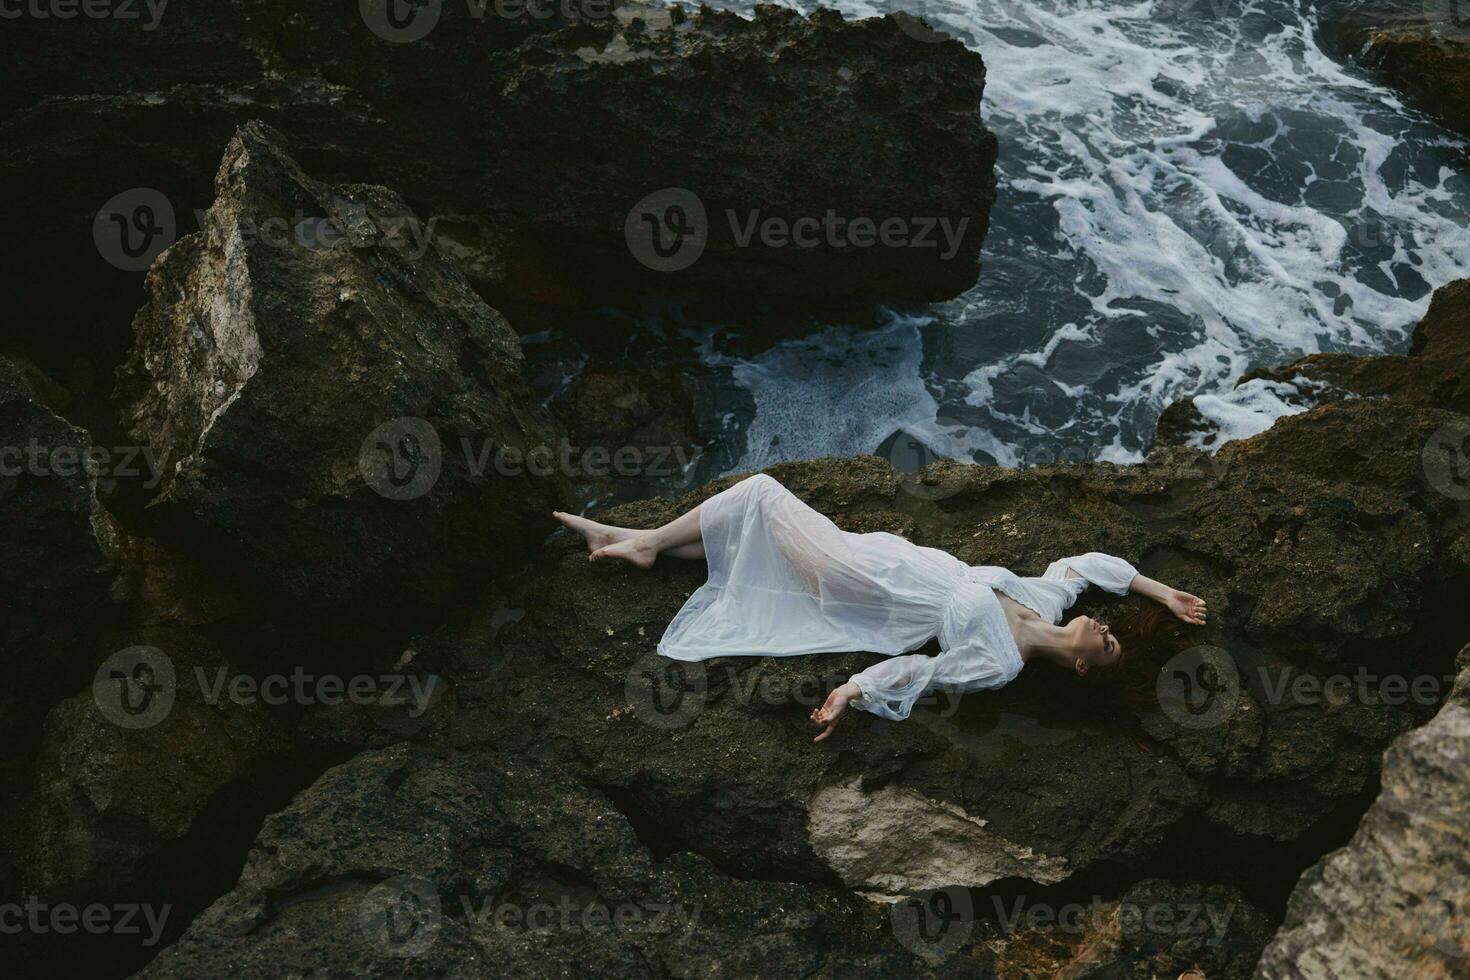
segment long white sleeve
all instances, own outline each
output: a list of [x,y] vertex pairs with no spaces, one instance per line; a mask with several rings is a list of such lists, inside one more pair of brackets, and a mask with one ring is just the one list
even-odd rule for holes
[[891,720],[903,720],[909,716],[914,704],[932,689],[939,662],[945,655],[931,656],[920,654],[912,654],[890,658],[875,664],[849,679],[861,689],[861,696],[851,702],[853,706]]
[[1068,569],[1074,572],[1089,584],[1119,595],[1128,595],[1131,583],[1138,574],[1137,569],[1124,559],[1098,552],[1090,552],[1085,554],[1062,559],[1051,564],[1043,575],[1042,579],[1066,581]]
[[852,706],[894,721],[908,719],[915,702],[937,690],[952,694],[962,694],[1005,686],[1019,669],[1019,664],[1008,670],[1005,661],[983,653],[979,643],[973,646],[955,647],[936,656],[917,654],[894,657],[876,664],[850,679],[863,691],[861,697],[851,702]]
[[991,588],[971,583],[958,589],[947,609],[946,622],[938,637],[945,650],[937,656],[909,654],[878,663],[851,678],[863,694],[852,705],[891,720],[907,719],[916,701],[935,691],[959,694],[1001,687],[1013,680],[1024,665],[1001,608]]

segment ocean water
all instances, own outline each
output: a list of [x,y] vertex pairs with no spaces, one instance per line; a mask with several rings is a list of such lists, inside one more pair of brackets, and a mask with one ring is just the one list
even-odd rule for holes
[[[982,116],[999,138],[998,195],[979,280],[961,297],[926,307],[880,311],[879,323],[811,323],[805,336],[762,345],[738,324],[698,323],[665,306],[644,311],[623,351],[655,363],[663,356],[697,362],[706,449],[687,474],[688,482],[792,459],[880,452],[904,466],[937,455],[1015,467],[1062,458],[1137,462],[1149,448],[1157,415],[1170,401],[1204,393],[1228,436],[1251,434],[1294,405],[1268,392],[1227,395],[1247,369],[1319,351],[1402,351],[1435,286],[1470,274],[1470,167],[1464,142],[1356,69],[1341,65],[1321,51],[1313,5],[1292,0],[834,0],[848,19],[906,9],[983,53],[989,72]],[[527,353],[547,376],[572,377],[550,366],[586,363],[588,353],[569,340],[542,337]],[[714,4],[748,14],[753,3]],[[815,2],[784,3],[807,12]]]

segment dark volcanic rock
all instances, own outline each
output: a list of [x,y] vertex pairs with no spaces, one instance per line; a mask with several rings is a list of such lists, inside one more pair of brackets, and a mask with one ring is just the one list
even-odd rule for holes
[[1470,16],[1461,0],[1330,0],[1321,11],[1322,36],[1328,48],[1338,55],[1354,59],[1381,75],[1387,82],[1462,133],[1470,136],[1470,103],[1464,96],[1470,88]]
[[[703,565],[667,561],[649,574],[588,564],[578,541],[555,546],[504,606],[526,612],[520,619],[486,614],[425,641],[424,657],[457,667],[455,694],[442,706],[451,740],[561,762],[620,799],[670,848],[694,850],[739,875],[839,879],[862,891],[899,893],[1012,878],[1058,883],[1095,864],[1155,861],[1184,823],[1232,841],[1300,841],[1316,823],[1371,790],[1383,747],[1433,709],[1433,702],[1364,695],[1315,697],[1309,684],[1391,674],[1437,682],[1452,643],[1434,609],[1470,582],[1462,503],[1434,488],[1419,459],[1436,431],[1461,416],[1389,401],[1363,399],[1320,407],[1233,448],[1221,468],[1201,453],[1173,449],[1140,466],[1040,467],[1019,472],[938,463],[919,481],[905,480],[879,459],[828,460],[777,467],[772,473],[846,529],[894,531],[969,560],[1037,572],[1054,557],[1098,548],[1131,557],[1145,572],[1207,597],[1215,624],[1190,642],[1219,648],[1232,677],[1201,718],[1152,692],[1161,662],[1136,667],[1150,694],[1143,703],[1075,686],[1037,666],[1005,690],[937,704],[899,725],[858,714],[827,750],[810,745],[806,713],[830,688],[869,660],[860,655],[675,665],[649,659],[662,628],[704,575]],[[732,481],[724,480],[677,502],[652,501],[616,508],[607,519],[632,526],[654,526]],[[1341,447],[1372,447],[1344,467]],[[1093,609],[1115,616],[1118,606],[1093,598]]]
[[400,745],[363,754],[327,773],[283,811],[267,820],[236,886],[197,919],[185,936],[139,975],[145,977],[353,975],[430,977],[903,975],[928,973],[883,928],[886,919],[835,889],[730,879],[696,856],[683,854],[656,862],[627,819],[601,794],[552,767],[480,753],[441,755]]
[[[259,117],[285,134],[309,172],[331,181],[369,180],[393,187],[464,254],[493,301],[575,305],[644,288],[709,291],[734,300],[900,300],[949,297],[973,285],[994,191],[995,140],[979,121],[985,66],[958,42],[921,43],[888,18],[849,23],[828,9],[805,18],[788,9],[762,7],[753,21],[709,8],[696,13],[598,0],[540,6],[533,17],[516,5],[437,3],[434,30],[412,43],[392,43],[367,25],[356,4],[300,4],[283,0],[172,0],[157,24],[87,17],[8,20],[0,50],[8,79],[0,103],[0,188],[28,230],[23,249],[0,264],[18,295],[62,296],[47,268],[98,283],[48,318],[109,347],[109,308],[136,286],[101,260],[92,242],[97,211],[114,198],[126,222],[138,201],[125,192],[143,187],[161,192],[180,235],[195,229],[194,212],[207,206],[217,151],[243,122]],[[636,204],[668,187],[697,195],[707,216],[707,244],[697,262],[676,273],[651,270],[631,254],[625,232]],[[754,218],[867,220],[875,226],[832,243],[821,229],[813,247],[736,242],[727,209],[742,228]],[[903,221],[906,240],[942,217],[960,232],[953,250],[935,227],[917,248],[870,244],[886,219]],[[677,219],[651,203],[652,220]],[[118,234],[105,218],[98,234]],[[36,335],[38,347],[60,342]]]
[[12,359],[0,357],[0,552],[0,652],[8,684],[0,703],[0,732],[8,739],[20,729],[32,730],[42,713],[65,691],[80,683],[99,616],[107,609],[123,535],[97,497],[98,474],[89,434],[63,420],[48,403],[55,394],[45,380]]
[[[1209,978],[1248,977],[1271,932],[1266,914],[1233,889],[1212,885],[1177,885],[1164,879],[1148,879],[1136,884],[1117,900],[1062,903],[1028,903],[1025,896],[997,905],[1000,920],[1013,920],[1001,928],[1001,936],[984,944],[993,957],[994,976],[1017,980],[1130,980],[1141,977],[1176,977],[1193,968]],[[1023,928],[1030,919],[1045,923]]]
[[1430,723],[1395,742],[1384,760],[1382,791],[1348,845],[1326,857],[1304,875],[1291,898],[1286,921],[1261,958],[1257,977],[1311,980],[1366,976],[1460,977],[1470,973],[1470,649],[1461,651],[1459,682],[1449,702]]
[[252,123],[239,130],[226,151],[206,231],[185,238],[163,255],[148,276],[149,302],[135,318],[136,346],[117,386],[131,433],[167,461],[155,502],[172,525],[171,540],[215,562],[236,561],[241,579],[295,611],[392,621],[421,617],[483,577],[509,571],[548,530],[549,511],[562,502],[564,480],[522,463],[516,473],[494,463],[502,449],[521,454],[558,443],[557,428],[524,387],[518,339],[502,317],[473,293],[454,265],[415,237],[416,220],[395,194],[377,186],[321,184],[302,173],[267,126]]
[[[237,704],[224,686],[215,691],[214,684],[229,674],[229,666],[205,638],[182,628],[158,627],[128,632],[118,639],[125,644],[99,670],[98,684],[63,702],[49,713],[36,766],[33,793],[25,808],[25,841],[22,845],[22,886],[27,893],[86,902],[124,894],[123,887],[153,872],[159,854],[192,832],[200,815],[229,791],[241,796],[270,769],[280,765],[290,746],[284,731],[260,703]],[[140,650],[157,690],[150,694],[139,686],[125,651]]]
[[[379,706],[310,712],[302,731],[316,746],[365,749],[268,822],[238,884],[151,967],[158,976],[205,975],[229,966],[259,973],[384,973],[389,956],[415,975],[568,971],[588,964],[601,975],[843,972],[857,961],[876,975],[909,968],[911,953],[951,975],[1008,975],[1060,964],[1087,976],[1170,975],[1198,965],[1210,976],[1241,976],[1265,939],[1267,909],[1376,788],[1384,747],[1438,710],[1460,625],[1442,613],[1470,584],[1465,497],[1425,460],[1440,432],[1468,421],[1407,390],[1390,397],[1341,399],[1292,417],[1214,457],[1175,446],[1137,466],[1065,465],[1014,471],[941,462],[907,476],[875,457],[785,464],[772,474],[847,530],[895,532],[969,560],[1033,573],[1064,554],[1104,549],[1210,601],[1211,625],[1139,651],[1112,684],[1082,685],[1036,665],[1003,690],[923,706],[901,724],[854,712],[830,742],[814,746],[807,711],[870,655],[671,663],[652,656],[659,633],[706,572],[701,564],[663,560],[651,572],[589,563],[580,541],[555,539],[520,581],[410,646],[414,669],[446,685],[419,718]],[[694,942],[618,935],[590,944],[584,931],[488,927],[477,910],[646,903],[650,894],[674,906],[697,893],[716,914]],[[1041,894],[1049,905],[1088,899],[1098,883],[1105,920],[1083,938],[1003,928],[973,896]],[[1233,906],[1221,939],[1133,921],[1125,907]],[[729,477],[679,499],[631,502],[606,513],[611,522],[652,527],[729,484]],[[964,926],[952,947],[936,950],[903,922],[914,898]],[[1078,611],[1111,617],[1143,603],[1089,594]],[[890,903],[890,918],[853,904],[853,892]],[[1433,356],[1442,339],[1431,323],[1416,356]]]

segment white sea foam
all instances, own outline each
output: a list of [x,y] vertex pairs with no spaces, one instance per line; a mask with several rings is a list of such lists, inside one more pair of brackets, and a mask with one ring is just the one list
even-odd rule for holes
[[1207,423],[1207,428],[1191,433],[1186,440],[1187,444],[1215,453],[1228,442],[1251,437],[1269,429],[1277,419],[1302,413],[1316,406],[1321,383],[1299,375],[1287,381],[1274,381],[1256,377],[1224,393],[1199,395],[1194,400],[1195,408]]
[[[1456,140],[1320,50],[1312,17],[1289,0],[907,0],[835,0],[849,19],[907,8],[983,53],[988,67],[985,121],[1000,136],[999,197],[986,250],[987,269],[1044,265],[1061,285],[1034,330],[1015,330],[1016,318],[986,313],[1002,305],[991,292],[1015,288],[1016,279],[989,273],[964,298],[936,306],[926,329],[898,320],[874,337],[837,327],[731,366],[756,400],[745,467],[780,458],[869,451],[895,428],[930,435],[938,452],[1019,465],[1036,439],[1088,445],[1094,459],[1139,460],[1152,438],[1152,419],[1167,402],[1201,393],[1233,431],[1245,432],[1275,409],[1234,400],[1233,383],[1248,367],[1324,350],[1398,350],[1427,306],[1427,291],[1470,270],[1470,171],[1445,151]],[[922,345],[945,331],[998,331],[1002,337],[969,363],[940,363]],[[1153,346],[1142,355],[1113,348],[1120,323]],[[1014,385],[1000,393],[1019,368],[1041,373],[1054,385]],[[1115,365],[1102,379],[1076,369],[1078,363]],[[1240,172],[1242,153],[1276,175]],[[974,409],[961,424],[945,414],[955,403]],[[1061,398],[1075,406],[1065,418],[1049,403]],[[785,3],[809,12],[814,1]]]

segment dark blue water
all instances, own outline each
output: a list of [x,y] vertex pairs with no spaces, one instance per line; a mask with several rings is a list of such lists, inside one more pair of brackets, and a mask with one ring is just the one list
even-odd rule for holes
[[[838,0],[849,19],[903,9],[919,13],[983,54],[989,69],[983,117],[1000,138],[999,195],[979,281],[964,296],[925,308],[878,311],[875,323],[809,323],[800,339],[762,343],[738,323],[701,323],[661,306],[628,321],[615,351],[559,336],[537,338],[526,347],[548,395],[583,367],[631,358],[692,368],[705,449],[687,481],[784,460],[865,453],[918,440],[938,455],[1015,466],[1058,458],[1138,461],[1149,446],[1158,412],[1170,401],[1201,393],[1224,394],[1208,402],[1230,434],[1248,435],[1280,413],[1271,400],[1225,395],[1248,368],[1323,350],[1401,351],[1435,287],[1470,273],[1470,167],[1463,142],[1359,71],[1334,62],[1318,47],[1314,9],[1288,0],[1066,0],[878,3]],[[916,30],[915,46],[934,42]],[[720,4],[745,13],[753,4]]]

